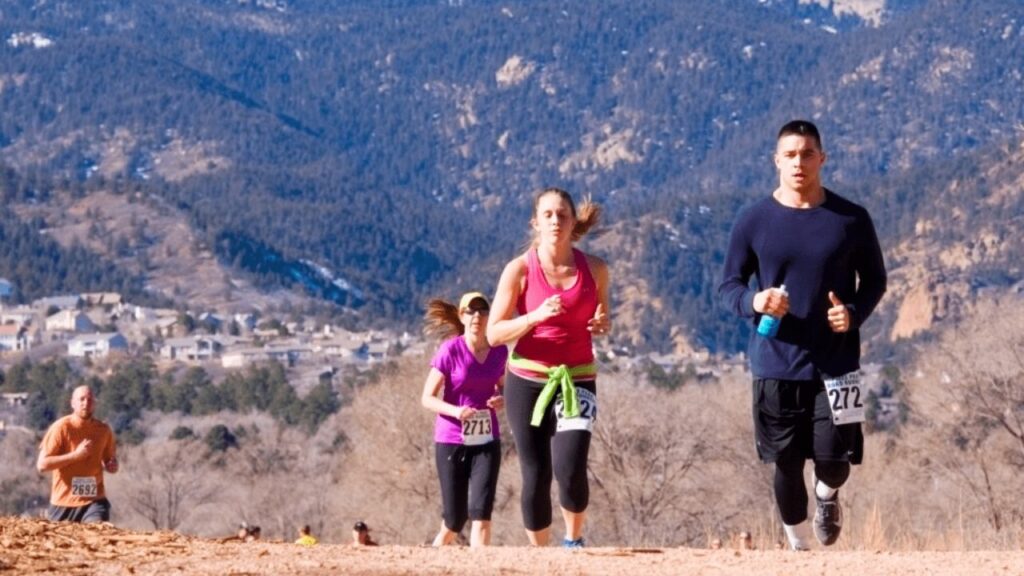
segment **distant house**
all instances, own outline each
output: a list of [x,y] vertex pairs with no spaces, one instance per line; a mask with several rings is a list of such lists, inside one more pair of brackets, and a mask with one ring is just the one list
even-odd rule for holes
[[7,406],[23,406],[27,404],[29,396],[29,392],[18,392],[16,393],[6,393],[0,394],[0,397]]
[[68,355],[73,357],[90,358],[103,358],[114,352],[128,351],[128,343],[124,335],[116,333],[92,334],[77,336],[68,342]]
[[382,360],[387,356],[390,345],[385,341],[380,341],[376,342],[371,342],[367,347],[367,357],[372,361],[377,361]]
[[355,338],[336,338],[320,343],[320,352],[325,355],[330,356],[337,356],[343,358],[366,359],[368,352],[368,346],[363,340]]
[[241,348],[225,352],[221,357],[221,365],[225,368],[240,368],[257,362],[261,362],[269,360],[267,353],[261,348]]
[[276,327],[259,327],[252,330],[252,334],[257,337],[267,340],[273,339],[277,338],[281,336],[280,329]]
[[196,319],[198,327],[210,333],[217,333],[221,332],[224,323],[222,318],[215,314],[207,312],[203,312]]
[[0,315],[0,324],[10,324],[27,325],[31,323],[36,316],[36,310],[28,306],[18,306],[13,308],[4,308]]
[[114,292],[98,292],[94,293],[86,293],[81,295],[86,305],[90,307],[105,306],[118,306],[122,304],[122,298],[121,294]]
[[177,323],[178,316],[178,312],[172,309],[160,309],[129,305],[124,308],[123,312],[120,316],[121,320],[133,320],[139,324],[142,331],[147,331],[166,337],[173,336],[174,328]]
[[50,331],[57,331],[82,333],[93,332],[96,330],[96,326],[86,314],[80,311],[73,309],[63,309],[46,318],[45,323],[45,330]]
[[129,308],[131,318],[138,322],[142,322],[153,319],[157,317],[156,310],[154,309],[136,305],[134,305]]
[[265,346],[264,351],[269,359],[275,360],[289,367],[293,366],[299,361],[308,358],[313,354],[313,350],[311,346],[300,344],[287,345]]
[[147,322],[147,325],[151,326],[158,334],[165,336],[169,336],[173,335],[178,324],[178,320],[177,316],[165,316],[157,318],[151,322]]
[[253,313],[235,313],[232,317],[233,321],[238,324],[241,329],[248,331],[252,331],[256,326],[257,322],[257,316]]
[[15,324],[0,325],[0,351],[24,351],[29,349],[30,345],[26,330],[22,325]]
[[172,360],[197,361],[208,360],[221,355],[223,348],[222,342],[215,338],[199,336],[175,338],[166,340],[160,351],[161,357]]
[[55,308],[59,310],[73,310],[79,308],[82,302],[81,296],[76,295],[71,295],[67,296],[57,296],[41,298],[32,303],[33,308],[45,312],[51,308]]

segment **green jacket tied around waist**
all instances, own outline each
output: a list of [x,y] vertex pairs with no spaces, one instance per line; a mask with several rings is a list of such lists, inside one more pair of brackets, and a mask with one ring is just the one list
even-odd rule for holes
[[539,427],[543,419],[544,414],[557,392],[561,390],[563,402],[563,416],[567,418],[578,417],[580,412],[578,397],[573,377],[592,376],[596,374],[596,365],[592,362],[587,364],[570,367],[563,364],[555,366],[547,366],[538,362],[524,358],[513,352],[509,360],[509,366],[516,368],[546,374],[547,380],[534,406],[530,424],[534,427]]

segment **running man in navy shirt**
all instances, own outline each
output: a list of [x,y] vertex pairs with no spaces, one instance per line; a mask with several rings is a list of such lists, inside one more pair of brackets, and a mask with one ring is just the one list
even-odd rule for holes
[[843,524],[837,491],[849,477],[851,464],[860,464],[863,452],[864,391],[859,384],[860,327],[871,314],[887,289],[884,261],[871,218],[864,208],[821,186],[820,171],[826,157],[817,128],[809,121],[795,120],[780,129],[774,159],[779,175],[779,185],[771,195],[741,210],[732,231],[718,295],[724,308],[756,324],[764,314],[780,319],[777,335],[769,338],[753,332],[748,349],[753,377],[753,411],[757,452],[762,461],[775,464],[774,491],[789,543],[794,550],[810,549],[810,527],[807,521],[808,496],[803,474],[806,458],[814,461],[814,488],[817,506],[813,524],[815,536],[825,546],[835,543]]

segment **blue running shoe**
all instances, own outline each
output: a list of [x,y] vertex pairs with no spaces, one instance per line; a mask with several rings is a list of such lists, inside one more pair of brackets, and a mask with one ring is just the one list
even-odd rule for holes
[[566,538],[563,540],[562,547],[569,549],[579,549],[585,547],[585,542],[583,537],[573,540]]

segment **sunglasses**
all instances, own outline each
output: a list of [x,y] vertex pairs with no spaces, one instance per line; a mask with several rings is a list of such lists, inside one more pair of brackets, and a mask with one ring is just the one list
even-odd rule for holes
[[483,316],[489,314],[489,308],[467,308],[462,311],[463,314],[468,315],[479,315]]

